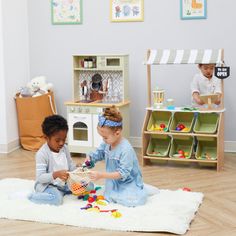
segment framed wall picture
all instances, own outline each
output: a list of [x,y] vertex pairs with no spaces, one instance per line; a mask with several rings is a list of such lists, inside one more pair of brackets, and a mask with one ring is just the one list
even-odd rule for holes
[[207,9],[207,5],[206,0],[180,0],[180,15],[181,19],[206,19],[207,15],[206,17]]
[[144,19],[144,0],[110,0],[110,20],[113,22],[125,22],[134,21],[132,22],[139,21],[143,21]]
[[82,0],[51,0],[51,8],[52,24],[82,24]]

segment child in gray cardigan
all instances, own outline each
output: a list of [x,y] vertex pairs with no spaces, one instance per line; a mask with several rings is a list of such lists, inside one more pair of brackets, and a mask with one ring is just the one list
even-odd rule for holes
[[62,116],[56,115],[51,115],[53,116],[46,117],[42,124],[42,129],[47,141],[38,151],[36,154],[36,175],[35,192],[31,194],[28,198],[33,202],[39,204],[61,205],[63,201],[64,194],[71,193],[66,182],[68,175],[68,171],[72,171],[76,169],[76,165],[72,161],[69,151],[65,143],[67,135],[68,129],[68,125],[66,120]]

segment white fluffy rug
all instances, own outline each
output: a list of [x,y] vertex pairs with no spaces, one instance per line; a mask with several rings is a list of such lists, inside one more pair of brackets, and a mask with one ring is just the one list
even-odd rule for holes
[[105,213],[93,212],[79,209],[86,205],[87,201],[78,200],[76,196],[68,195],[64,198],[64,203],[60,206],[38,205],[31,202],[26,198],[26,194],[33,190],[34,181],[30,180],[12,178],[0,180],[0,218],[24,220],[67,225],[99,229],[129,231],[136,231],[169,232],[177,234],[184,234],[189,228],[189,226],[195,215],[203,199],[203,194],[195,192],[188,192],[180,190],[175,191],[165,190],[161,190],[159,194],[151,196],[143,207],[129,208],[115,204],[110,204],[107,206],[99,206],[103,209],[117,209],[123,216],[119,218],[115,218],[111,216],[111,213]]

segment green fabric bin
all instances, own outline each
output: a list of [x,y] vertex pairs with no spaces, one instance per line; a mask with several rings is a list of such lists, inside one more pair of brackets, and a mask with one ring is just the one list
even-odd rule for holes
[[147,155],[149,156],[166,157],[168,156],[169,148],[170,148],[171,138],[167,135],[152,135],[150,139],[149,144],[147,150]]
[[[177,132],[186,133],[191,132],[193,126],[194,120],[194,113],[192,112],[175,112],[171,122],[169,130],[171,131],[169,132]],[[182,124],[189,130],[180,130],[182,131],[176,130],[176,127],[180,124]]]
[[193,129],[195,133],[201,133],[212,134],[217,132],[217,130],[219,119],[219,115],[216,113],[199,113],[198,115]]
[[160,126],[160,124],[165,124],[165,129],[163,131],[167,132],[168,131],[171,120],[172,114],[170,111],[153,111],[149,119],[148,125],[147,126],[147,130],[150,131],[161,131],[159,130],[158,130],[157,126]]
[[172,138],[170,150],[169,155],[172,158],[181,158],[177,156],[174,155],[178,154],[179,149],[180,150],[183,150],[185,154],[187,151],[188,155],[184,157],[188,159],[191,158],[192,153],[193,149],[193,137],[189,137],[191,136],[187,137],[174,137]]
[[195,155],[196,159],[201,160],[216,160],[217,158],[217,142],[216,137],[213,141],[205,140],[198,140],[197,149]]

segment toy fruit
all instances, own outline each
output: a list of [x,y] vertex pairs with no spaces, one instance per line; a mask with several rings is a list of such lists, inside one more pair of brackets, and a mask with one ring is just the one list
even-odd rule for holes
[[188,132],[190,130],[186,127],[181,131]]
[[179,124],[178,126],[182,131],[185,127],[185,125],[183,124]]
[[178,149],[178,153],[183,155],[184,153],[184,151],[180,149],[179,151]]
[[122,216],[120,212],[116,211],[114,211],[113,213],[112,211],[112,215],[114,218],[118,218]]
[[164,129],[166,127],[164,123],[161,123],[160,126],[160,128]]
[[189,188],[185,187],[181,190],[190,192],[192,190]]
[[89,197],[88,200],[89,203],[91,203],[95,201],[96,200],[92,197]]

